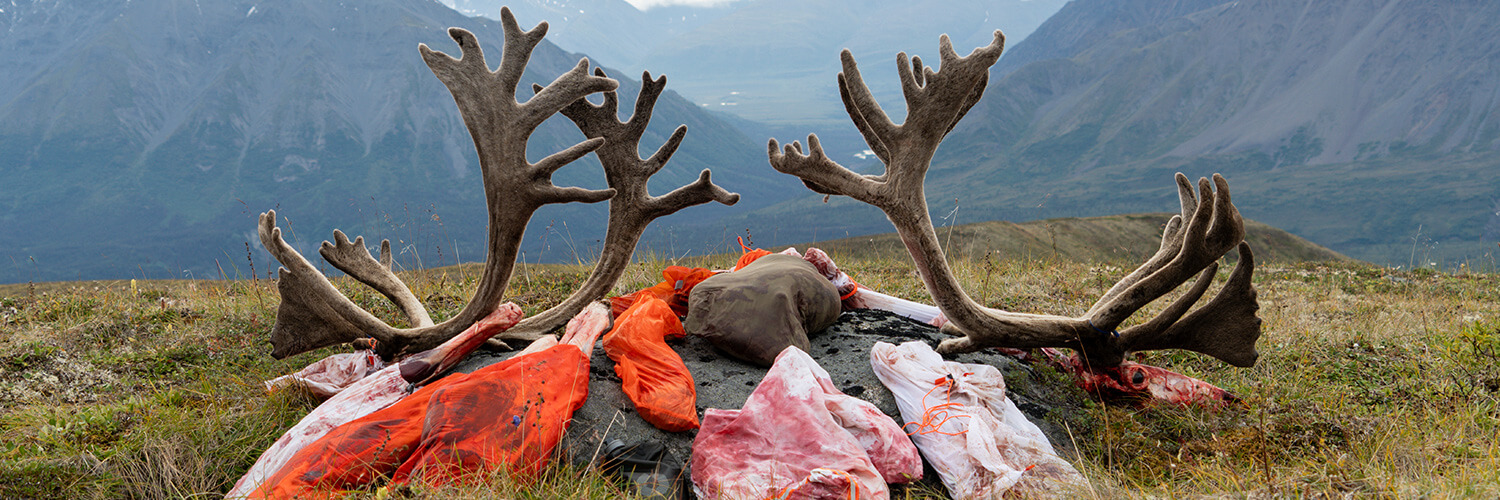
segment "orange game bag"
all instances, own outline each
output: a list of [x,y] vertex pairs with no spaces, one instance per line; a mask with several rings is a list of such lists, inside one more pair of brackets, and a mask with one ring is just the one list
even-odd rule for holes
[[483,479],[496,470],[506,471],[514,477],[524,480],[537,477],[564,433],[573,415],[586,401],[589,381],[588,359],[575,345],[557,345],[481,377],[472,377],[464,383],[450,385],[435,391],[428,406],[421,441],[410,458],[395,472],[392,484],[422,483],[435,486]]
[[299,451],[275,473],[266,479],[248,498],[256,499],[291,498],[330,498],[338,496],[336,492],[361,487],[391,473],[406,460],[421,438],[424,418],[432,394],[442,387],[467,380],[472,374],[454,374],[427,385],[387,407],[337,427]]
[[416,480],[429,484],[445,484],[461,478],[464,473],[482,476],[499,467],[524,477],[536,475],[556,445],[572,415],[587,397],[588,361],[575,345],[558,345],[539,352],[518,357],[466,374],[452,374],[419,390],[391,406],[336,428],[297,453],[286,465],[251,494],[250,498],[315,498],[337,496],[334,492],[364,487],[379,478],[394,475],[392,482],[398,485]]
[[567,333],[561,341],[540,340],[533,346],[552,345],[540,350],[528,349],[514,357],[467,374],[455,373],[427,385],[390,406],[337,427],[296,453],[290,460],[248,497],[253,498],[328,498],[341,496],[336,492],[363,487],[383,477],[391,476],[393,484],[419,482],[437,486],[487,474],[501,468],[524,479],[536,477],[556,446],[574,413],[587,399],[589,360],[581,345],[590,350],[608,322],[608,311],[602,304],[586,308],[568,324]]
[[699,424],[696,409],[696,389],[693,377],[677,353],[664,342],[668,338],[679,338],[685,334],[683,327],[676,314],[666,303],[654,296],[645,296],[616,319],[615,326],[604,338],[604,350],[615,363],[615,370],[622,380],[623,390],[635,405],[638,412],[644,420],[665,431],[676,432],[697,428]]
[[736,264],[732,270],[737,271],[747,266],[761,257],[772,254],[770,251],[758,248],[752,248],[745,244],[742,237],[737,237],[737,241],[742,249],[742,256],[737,260]]
[[695,285],[714,274],[711,270],[700,268],[689,268],[681,266],[670,266],[662,271],[663,282],[627,295],[610,298],[612,316],[618,317],[643,297],[650,296],[659,299],[667,304],[678,318],[687,314],[687,301],[689,293]]

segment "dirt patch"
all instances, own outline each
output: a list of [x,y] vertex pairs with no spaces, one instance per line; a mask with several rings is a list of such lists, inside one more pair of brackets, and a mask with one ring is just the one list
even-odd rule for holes
[[20,404],[55,403],[70,404],[95,402],[105,399],[112,399],[120,382],[118,375],[55,347],[32,345],[23,352],[5,357],[0,366],[0,410]]

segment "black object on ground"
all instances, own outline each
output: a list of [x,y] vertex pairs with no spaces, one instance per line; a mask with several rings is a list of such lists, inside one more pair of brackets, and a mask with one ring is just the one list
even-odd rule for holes
[[[900,423],[901,417],[892,394],[877,379],[871,366],[869,350],[878,340],[897,344],[917,340],[934,346],[946,336],[933,327],[881,310],[861,309],[845,311],[832,326],[811,335],[808,353],[825,369],[842,392],[869,401]],[[687,468],[697,430],[673,433],[663,431],[642,420],[621,388],[620,380],[602,347],[597,347],[591,360],[589,399],[575,415],[555,457],[580,463],[595,463],[607,453],[609,441],[661,444],[684,472],[684,485],[689,484]],[[1073,447],[1066,430],[1046,419],[1053,412],[1074,413],[1088,399],[1072,383],[1038,379],[1034,368],[990,349],[946,358],[965,363],[982,363],[997,366],[1005,376],[1009,395],[1029,418],[1043,430],[1059,453],[1066,458],[1072,457]],[[704,408],[739,409],[768,370],[730,357],[702,338],[690,335],[684,339],[668,342],[681,356],[696,382],[700,418]],[[457,368],[467,372],[514,355],[479,351]],[[943,492],[943,487],[929,468],[922,481]],[[905,487],[896,484],[891,492],[897,497]],[[691,488],[685,486],[685,497],[692,498]]]
[[627,445],[624,441],[616,439],[605,443],[598,465],[604,472],[622,477],[638,496],[649,499],[680,500],[684,491],[685,475],[681,466],[675,465],[676,461],[661,443],[640,443]]

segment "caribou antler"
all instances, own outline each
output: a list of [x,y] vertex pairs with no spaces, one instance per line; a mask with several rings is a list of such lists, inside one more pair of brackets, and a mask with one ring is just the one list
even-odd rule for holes
[[[422,352],[452,337],[499,306],[514,265],[525,226],[536,209],[549,203],[598,202],[614,197],[616,189],[591,190],[553,186],[551,176],[559,168],[601,147],[605,140],[594,137],[533,164],[526,160],[526,145],[530,135],[547,118],[589,94],[616,89],[616,80],[588,74],[587,58],[524,103],[516,101],[516,90],[532,51],[546,33],[547,23],[523,32],[508,9],[502,9],[505,48],[499,70],[490,71],[475,36],[460,28],[448,30],[463,54],[457,59],[420,44],[419,49],[426,64],[451,91],[478,150],[490,216],[485,270],[472,300],[455,317],[434,326],[403,284],[362,250],[362,238],[351,244],[338,232],[335,244],[325,243],[322,252],[337,267],[373,286],[398,303],[412,321],[412,328],[394,328],[354,304],[283,240],[273,211],[261,215],[259,227],[261,242],[283,265],[278,286],[283,298],[272,333],[273,357],[285,356],[366,336],[375,338],[381,355],[390,358],[404,352]],[[532,328],[508,330],[497,338],[530,339],[540,335],[541,321],[532,321]],[[589,300],[568,300],[570,312],[556,308],[548,313],[565,321]]]
[[[740,197],[712,183],[710,170],[703,170],[697,181],[659,197],[650,196],[646,181],[665,166],[680,145],[687,131],[686,125],[680,125],[663,145],[648,159],[639,158],[639,143],[651,117],[654,106],[665,86],[665,75],[653,81],[649,72],[644,72],[634,112],[628,121],[622,122],[617,118],[618,98],[615,91],[604,92],[604,103],[596,106],[581,98],[561,110],[588,138],[606,140],[596,152],[605,171],[608,185],[616,191],[611,203],[604,248],[591,274],[574,294],[553,308],[524,320],[511,330],[515,334],[545,333],[568,321],[586,304],[603,298],[623,274],[644,229],[653,221],[688,207],[715,201],[728,205],[736,204]],[[606,78],[604,70],[595,68],[595,77]],[[546,89],[534,83],[533,90],[540,93]]]
[[375,259],[364,245],[362,235],[351,242],[342,231],[334,230],[334,243],[324,241],[320,247],[319,252],[325,260],[341,271],[361,282],[370,286],[393,302],[407,317],[411,327],[422,327],[434,325],[425,308],[405,284],[392,272],[392,256],[389,240],[381,240],[379,261]]
[[[839,87],[846,110],[872,150],[887,168],[881,175],[857,175],[825,156],[816,135],[808,135],[808,152],[796,141],[781,149],[775,139],[769,140],[768,155],[774,169],[800,177],[809,188],[819,193],[846,195],[882,209],[896,227],[936,304],[950,321],[943,330],[963,337],[943,341],[938,351],[948,353],[966,352],[988,347],[1066,347],[1081,350],[1089,363],[1099,366],[1118,366],[1128,351],[1175,348],[1198,351],[1238,366],[1251,366],[1258,356],[1253,345],[1260,334],[1255,293],[1250,283],[1253,261],[1240,216],[1230,200],[1227,182],[1220,176],[1200,180],[1197,195],[1185,176],[1177,174],[1182,212],[1168,223],[1159,252],[1109,291],[1084,316],[1076,318],[1010,312],[986,308],[971,300],[956,280],[939,245],[925,200],[924,179],[938,145],[982,95],[989,70],[1003,52],[1004,36],[997,30],[992,43],[960,58],[946,35],[940,37],[940,72],[903,53],[897,55],[897,66],[908,111],[906,123],[894,124],[871,95],[849,50],[843,51]],[[1196,275],[1200,276],[1194,287],[1158,317],[1119,333],[1114,332],[1133,313]],[[1205,306],[1183,317],[1208,288],[1220,257],[1238,245],[1241,259],[1227,285]]]

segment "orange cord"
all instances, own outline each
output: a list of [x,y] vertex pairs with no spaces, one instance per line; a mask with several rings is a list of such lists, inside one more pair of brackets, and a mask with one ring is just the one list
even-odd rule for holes
[[[902,429],[909,435],[934,433],[951,436],[956,436],[966,433],[967,429],[956,432],[946,432],[939,430],[950,420],[956,418],[972,418],[972,415],[949,415],[948,410],[954,408],[963,408],[962,404],[951,402],[952,388],[956,383],[951,374],[934,380],[935,386],[924,395],[921,402],[925,410],[921,420],[914,422],[907,422],[902,425]],[[926,400],[934,390],[945,387],[949,389],[946,395],[946,403],[928,407]],[[906,427],[910,425],[917,425],[914,430],[906,431]]]
[[[848,500],[854,500],[860,498],[861,489],[863,485],[856,477],[846,471],[835,469],[824,469],[824,470],[836,473],[844,477],[850,486]],[[781,488],[762,500],[776,500],[788,498],[792,494],[808,484],[806,479],[795,484]]]
[[859,288],[859,284],[851,279],[850,282],[854,287],[846,294],[840,297],[840,301],[847,300],[853,296],[858,292]]

